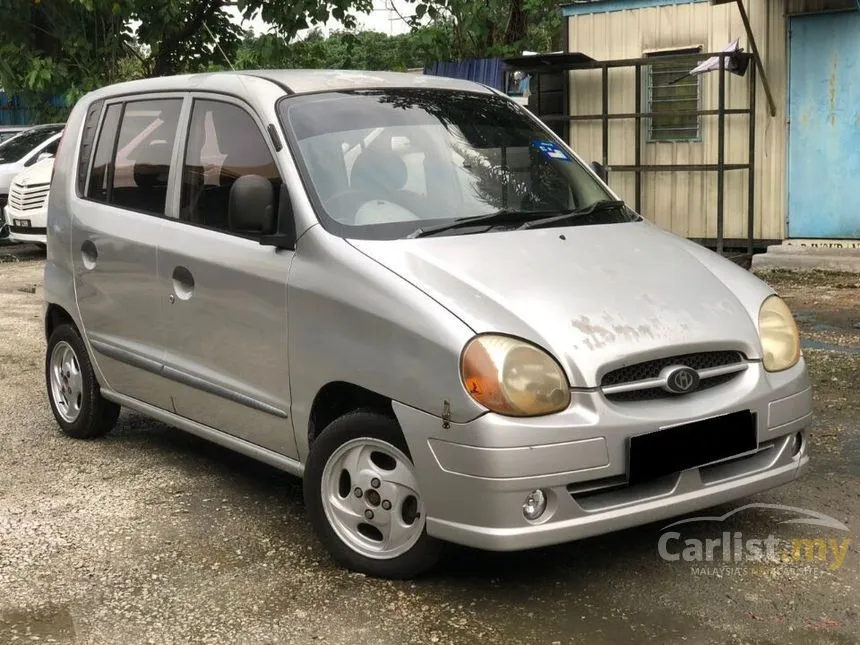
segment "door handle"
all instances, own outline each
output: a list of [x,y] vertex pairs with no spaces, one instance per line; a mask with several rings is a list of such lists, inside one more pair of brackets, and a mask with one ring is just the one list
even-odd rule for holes
[[95,268],[98,257],[98,252],[95,244],[92,240],[88,239],[81,244],[81,251],[82,263],[87,270],[91,270]]
[[182,300],[187,300],[192,296],[195,285],[195,281],[189,269],[181,265],[175,267],[172,274],[173,290],[176,296]]

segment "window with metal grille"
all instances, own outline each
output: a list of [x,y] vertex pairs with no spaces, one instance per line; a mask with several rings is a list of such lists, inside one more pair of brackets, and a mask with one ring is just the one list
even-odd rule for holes
[[696,47],[646,54],[646,57],[658,59],[648,67],[646,111],[658,114],[646,120],[647,142],[672,142],[699,141],[701,121],[699,115],[692,113],[699,109],[700,99],[700,77],[687,75],[696,64],[694,60],[657,63],[660,57],[699,53],[702,48]]

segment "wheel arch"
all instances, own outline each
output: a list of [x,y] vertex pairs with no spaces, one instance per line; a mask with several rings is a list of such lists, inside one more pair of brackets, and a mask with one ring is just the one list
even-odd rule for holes
[[316,438],[331,422],[347,413],[362,409],[366,409],[395,418],[392,407],[392,399],[352,383],[341,381],[334,381],[326,384],[318,391],[313,400],[310,412],[307,433],[308,447],[310,448]]

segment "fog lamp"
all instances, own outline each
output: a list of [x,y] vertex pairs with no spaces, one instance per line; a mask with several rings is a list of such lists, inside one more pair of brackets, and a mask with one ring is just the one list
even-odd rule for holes
[[796,456],[799,452],[800,453],[803,447],[803,432],[799,432],[793,437],[792,448],[792,456]]
[[544,512],[547,505],[547,499],[545,494],[541,489],[536,489],[528,494],[523,505],[523,513],[526,519],[531,520],[537,520]]

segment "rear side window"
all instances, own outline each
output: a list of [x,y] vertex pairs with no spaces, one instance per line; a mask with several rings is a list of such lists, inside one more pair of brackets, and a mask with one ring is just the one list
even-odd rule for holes
[[98,139],[93,160],[93,164],[86,193],[87,197],[92,200],[106,203],[108,196],[108,186],[111,162],[113,155],[116,136],[122,110],[122,104],[114,104],[107,107]]
[[165,211],[171,159],[178,125],[182,99],[160,99],[128,102],[124,106],[111,105],[106,112],[95,154],[87,194],[90,198],[123,208],[154,215],[164,215]]
[[127,209],[163,216],[165,211],[170,166],[181,106],[181,99],[158,100],[130,102],[125,105],[118,136],[114,159],[109,203]]
[[229,196],[231,187],[237,178],[250,174],[260,175],[272,182],[277,201],[281,182],[276,165],[260,129],[248,112],[234,104],[208,100],[195,100],[193,107],[183,168],[179,219],[219,230],[231,231],[228,215]]

